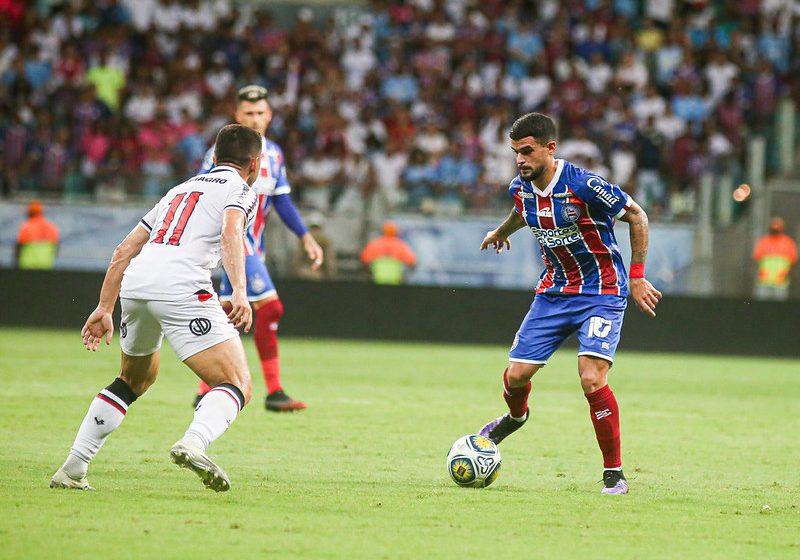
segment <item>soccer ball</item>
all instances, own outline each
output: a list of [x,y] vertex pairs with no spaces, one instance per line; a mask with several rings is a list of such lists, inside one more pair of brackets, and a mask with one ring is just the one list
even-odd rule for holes
[[461,437],[455,442],[448,453],[446,463],[448,472],[455,483],[463,487],[482,488],[490,485],[495,481],[500,471],[502,460],[497,446],[489,439],[483,436],[473,434]]

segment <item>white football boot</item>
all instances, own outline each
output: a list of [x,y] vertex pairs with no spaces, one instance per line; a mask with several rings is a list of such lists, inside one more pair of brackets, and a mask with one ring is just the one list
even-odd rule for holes
[[51,479],[49,487],[54,488],[71,489],[80,490],[93,491],[96,489],[91,486],[85,476],[79,479],[75,479],[71,477],[60,467]]
[[170,453],[171,458],[174,463],[183,468],[188,468],[198,475],[206,487],[217,492],[222,492],[230,490],[230,481],[226,473],[207,456],[201,449],[188,445],[182,441],[178,441],[172,447]]

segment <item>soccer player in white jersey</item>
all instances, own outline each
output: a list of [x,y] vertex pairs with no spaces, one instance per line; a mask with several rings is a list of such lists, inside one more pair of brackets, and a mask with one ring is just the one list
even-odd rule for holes
[[[198,175],[171,189],[116,248],[103,283],[97,308],[92,312],[82,330],[84,347],[95,352],[102,339],[109,345],[113,332],[112,313],[119,295],[121,302],[120,340],[122,352],[120,375],[93,399],[66,460],[51,479],[50,487],[93,490],[86,478],[88,466],[110,434],[121,424],[131,404],[154,383],[158,374],[162,339],[165,335],[178,357],[212,388],[198,404],[191,425],[171,450],[172,461],[195,472],[209,489],[226,492],[231,486],[226,473],[206,455],[207,447],[226,431],[250,397],[250,374],[237,328],[250,329],[252,314],[246,293],[243,233],[256,214],[257,197],[251,186],[261,170],[261,137],[249,127],[235,124],[224,127],[217,136],[215,157],[216,167],[211,174]],[[221,260],[233,287],[230,313],[226,316],[213,289],[211,274]]]
[[[280,376],[277,335],[278,326],[284,309],[264,261],[263,237],[268,213],[273,206],[284,223],[302,242],[304,249],[316,269],[323,263],[323,250],[309,232],[292,201],[282,149],[277,144],[264,136],[272,118],[272,112],[267,99],[267,89],[256,85],[249,85],[240,89],[237,94],[236,122],[251,128],[261,135],[263,148],[261,172],[253,187],[258,195],[258,205],[254,221],[246,230],[245,239],[247,295],[255,313],[253,338],[256,346],[267,391],[265,406],[267,410],[275,412],[292,412],[306,408],[305,403],[291,398],[283,389]],[[223,274],[219,294],[220,299],[227,307],[232,291],[227,275]],[[213,169],[213,147],[205,158],[201,173],[206,173]],[[201,382],[195,403],[211,388]]]

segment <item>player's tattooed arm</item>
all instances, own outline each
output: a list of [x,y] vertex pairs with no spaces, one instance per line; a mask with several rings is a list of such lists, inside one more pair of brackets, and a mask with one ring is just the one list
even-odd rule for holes
[[628,223],[630,230],[630,240],[632,252],[631,260],[631,264],[644,264],[646,260],[649,236],[648,231],[648,218],[646,212],[635,202],[631,201],[631,208],[619,219]]
[[498,254],[504,249],[510,249],[511,245],[508,237],[515,232],[522,228],[526,225],[524,220],[520,214],[513,210],[503,223],[494,230],[488,232],[480,246],[480,251],[492,246]]
[[[632,251],[631,266],[639,265],[643,273],[648,247],[648,219],[646,213],[639,205],[632,201],[630,209],[619,219],[629,224],[630,242]],[[630,290],[632,299],[639,309],[652,317],[656,316],[655,309],[662,296],[661,292],[656,289],[643,275],[635,278],[632,273],[630,280]]]

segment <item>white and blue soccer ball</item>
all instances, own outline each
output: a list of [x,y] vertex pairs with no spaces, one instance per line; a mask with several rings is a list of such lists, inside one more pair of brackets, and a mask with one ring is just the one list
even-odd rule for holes
[[448,472],[455,483],[463,487],[482,488],[488,486],[494,482],[499,474],[502,462],[501,456],[497,447],[490,439],[480,435],[474,434],[461,437],[452,446],[448,454],[446,463]]

